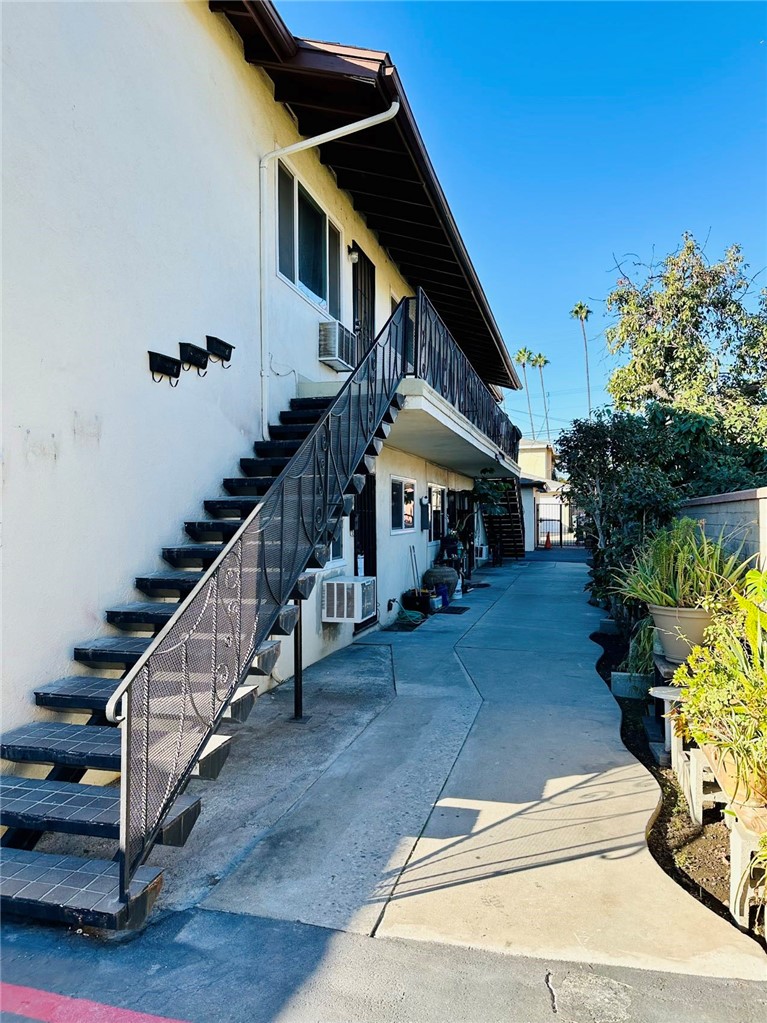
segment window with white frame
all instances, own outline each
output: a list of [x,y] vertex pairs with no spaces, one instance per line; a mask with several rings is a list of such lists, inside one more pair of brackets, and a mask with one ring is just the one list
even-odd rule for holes
[[391,531],[407,531],[415,529],[415,491],[416,485],[414,480],[391,477]]
[[446,511],[446,488],[431,484],[428,489],[429,507],[429,542],[440,541],[445,535],[447,530]]
[[283,164],[278,163],[278,272],[320,304],[336,319],[340,319],[341,239],[340,231],[331,223],[325,213],[296,178]]

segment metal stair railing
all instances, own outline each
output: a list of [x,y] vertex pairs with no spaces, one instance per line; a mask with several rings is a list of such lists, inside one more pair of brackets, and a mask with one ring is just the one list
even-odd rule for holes
[[121,899],[127,901],[131,878],[151,850],[163,820],[188,779],[236,691],[246,677],[258,649],[268,636],[313,552],[343,512],[343,497],[409,366],[408,338],[412,338],[413,299],[403,299],[332,403],[263,498],[139,660],[120,682],[107,707],[107,719],[120,723],[122,734],[121,781],[121,818],[119,854]]
[[502,453],[516,462],[518,458],[521,432],[504,413],[495,398],[458,345],[423,290],[418,288],[417,297],[416,327],[413,375],[422,379],[444,397],[472,423],[497,445]]

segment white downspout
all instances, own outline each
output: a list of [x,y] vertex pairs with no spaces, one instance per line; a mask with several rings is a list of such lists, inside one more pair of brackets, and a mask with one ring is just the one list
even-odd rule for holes
[[264,155],[259,162],[259,218],[260,252],[259,295],[260,325],[262,439],[268,438],[268,369],[269,355],[267,343],[266,285],[267,263],[267,242],[265,228],[265,219],[268,164],[275,158],[316,147],[326,142],[332,141],[382,123],[395,117],[400,107],[399,99],[395,99],[386,111],[285,147],[276,149]]

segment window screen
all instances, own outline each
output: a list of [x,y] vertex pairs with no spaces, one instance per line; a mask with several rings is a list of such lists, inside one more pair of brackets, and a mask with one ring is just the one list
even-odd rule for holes
[[415,484],[412,482],[405,482],[403,486],[403,529],[413,529],[415,526]]
[[326,220],[322,212],[299,184],[298,193],[298,227],[299,245],[298,276],[300,282],[316,296],[322,299],[326,298],[326,240],[325,236]]
[[392,480],[391,500],[392,506],[392,530],[400,530],[403,528],[403,482],[398,480]]
[[294,188],[292,175],[280,164],[278,170],[278,265],[280,273],[290,280],[295,282],[295,244],[294,221]]
[[340,300],[340,276],[341,244],[340,233],[332,224],[328,223],[328,307],[331,316],[339,321],[341,317]]

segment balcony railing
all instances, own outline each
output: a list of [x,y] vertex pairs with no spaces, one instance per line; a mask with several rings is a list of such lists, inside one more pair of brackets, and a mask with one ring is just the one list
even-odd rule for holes
[[419,289],[415,301],[415,321],[413,355],[410,375],[422,379],[442,396],[495,444],[505,456],[517,462],[521,432],[510,420],[454,339],[423,290]]

